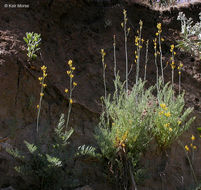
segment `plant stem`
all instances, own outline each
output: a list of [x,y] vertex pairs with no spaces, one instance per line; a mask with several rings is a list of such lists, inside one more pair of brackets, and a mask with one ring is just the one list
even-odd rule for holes
[[161,34],[159,31],[159,38],[158,36],[159,40],[159,45],[160,59],[161,67],[162,81],[163,86],[164,84],[164,80],[163,67],[162,58],[162,54],[161,41]]
[[70,116],[72,105],[70,101],[71,101],[72,97],[72,90],[73,92],[72,85],[72,79],[70,76],[70,87],[69,91],[70,89],[69,102],[69,106],[67,118],[66,125],[66,130],[68,127]]
[[145,63],[145,69],[144,78],[144,82],[146,79],[146,73],[147,69],[148,57],[148,52],[149,40],[147,40],[146,46],[146,50]]
[[44,89],[43,85],[44,83],[44,79],[43,77],[41,88],[40,94],[39,106],[37,116],[37,123],[36,130],[38,135],[39,126],[40,114],[42,103],[43,96],[40,95],[42,94],[43,94]]

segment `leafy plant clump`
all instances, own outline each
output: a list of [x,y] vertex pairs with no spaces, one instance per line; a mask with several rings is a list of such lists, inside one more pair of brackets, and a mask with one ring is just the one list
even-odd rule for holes
[[178,47],[182,50],[188,52],[197,57],[200,59],[201,59],[201,14],[200,12],[199,17],[200,21],[196,23],[193,26],[193,23],[192,18],[186,18],[185,14],[182,12],[180,12],[178,16],[177,20],[180,20],[181,24],[181,36],[182,40],[179,40],[178,43],[177,47]]
[[41,35],[36,33],[27,32],[26,35],[27,36],[23,38],[27,45],[27,51],[28,51],[27,55],[30,60],[33,60],[37,58],[37,56],[36,52],[40,50],[39,46],[41,41]]
[[191,117],[189,120],[189,116],[192,112],[194,108],[190,108],[184,109],[185,104],[184,97],[184,93],[180,94],[179,95],[174,97],[174,92],[172,88],[172,87],[168,82],[165,86],[161,87],[158,94],[158,98],[159,104],[156,109],[155,112],[154,117],[155,133],[156,141],[160,148],[164,149],[170,147],[170,145],[182,135],[184,131],[188,129],[193,121],[194,121],[195,117]]
[[15,166],[15,169],[22,177],[28,184],[31,189],[49,190],[50,189],[55,190],[59,190],[65,186],[70,186],[74,183],[71,181],[68,185],[67,182],[68,182],[65,176],[67,172],[65,167],[68,162],[71,158],[68,156],[71,155],[67,151],[67,147],[69,139],[73,133],[73,129],[68,131],[64,131],[65,125],[64,115],[62,114],[58,124],[54,131],[55,135],[53,139],[49,142],[45,140],[39,144],[32,144],[24,140],[28,152],[21,152],[17,149],[11,148],[13,149],[7,149],[7,152],[15,158],[17,162],[17,166]]

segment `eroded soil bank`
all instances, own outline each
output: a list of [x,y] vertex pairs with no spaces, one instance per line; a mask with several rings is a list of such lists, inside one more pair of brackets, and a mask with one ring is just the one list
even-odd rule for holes
[[[75,130],[72,139],[72,144],[76,146],[83,144],[96,144],[93,135],[94,129],[97,125],[101,111],[100,97],[104,95],[100,49],[104,48],[107,54],[105,59],[107,65],[106,76],[108,92],[113,92],[113,35],[116,34],[117,46],[117,66],[123,81],[125,70],[124,39],[121,24],[123,18],[122,9],[126,7],[128,14],[128,25],[132,28],[128,40],[129,65],[134,63],[134,39],[140,18],[143,22],[143,36],[145,40],[150,39],[149,59],[147,76],[149,85],[155,83],[155,66],[153,60],[154,49],[152,41],[155,35],[157,22],[161,22],[165,41],[162,47],[165,64],[169,57],[170,44],[174,43],[179,38],[180,24],[177,20],[178,11],[184,11],[188,17],[198,20],[201,4],[197,3],[178,8],[173,8],[163,12],[151,10],[148,6],[132,3],[127,4],[123,2],[112,1],[96,2],[92,1],[72,0],[67,2],[63,0],[56,1],[52,0],[48,1],[25,1],[20,3],[28,4],[30,8],[6,8],[7,1],[3,0],[0,3],[0,118],[0,137],[8,137],[6,143],[0,143],[3,147],[9,144],[19,147],[23,147],[23,140],[33,140],[34,130],[36,123],[36,108],[39,98],[40,86],[38,80],[41,65],[45,64],[48,68],[47,87],[45,91],[40,132],[44,132],[48,127],[53,128],[56,124],[61,113],[67,111],[68,101],[64,90],[69,84],[66,73],[68,60],[72,59],[76,68],[75,76],[78,86],[74,92],[73,97],[74,102],[70,124]],[[176,143],[163,155],[158,155],[150,151],[144,158],[150,175],[138,188],[144,190],[168,189],[166,190],[187,189],[192,183],[192,176],[182,148]],[[200,114],[201,110],[200,104],[201,98],[201,66],[200,62],[186,53],[177,51],[176,62],[181,61],[184,65],[182,80],[182,89],[186,91],[186,100],[187,106],[192,106],[197,119],[191,129],[181,137],[183,143],[187,141],[192,133],[199,136],[195,129],[201,124]],[[83,171],[82,175],[87,177],[82,182],[83,186],[88,184],[94,189],[114,189],[103,179],[100,168],[88,163],[75,163],[75,167]],[[24,184],[20,184],[20,180],[12,170],[12,160],[2,148],[0,152],[0,187],[12,186],[21,189]],[[32,69],[29,66],[26,54],[26,48],[23,38],[26,32],[33,32],[41,33],[42,39],[41,52]],[[201,150],[195,153],[195,170],[197,177],[201,178],[200,160]],[[140,71],[140,76],[143,77],[144,69],[145,50],[143,47]],[[135,83],[135,65],[130,75],[130,87]],[[171,71],[168,67],[165,72],[166,82],[171,80]],[[178,77],[176,73],[175,87],[178,91]],[[8,4],[16,4],[13,0]],[[197,146],[201,141],[197,138]]]

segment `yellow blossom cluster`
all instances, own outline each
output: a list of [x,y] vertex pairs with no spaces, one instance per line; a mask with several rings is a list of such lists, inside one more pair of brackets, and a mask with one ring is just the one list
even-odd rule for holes
[[[123,134],[122,139],[121,137],[120,139],[118,134],[116,137],[116,144],[115,142],[116,146],[115,144],[116,147],[121,147],[125,153],[125,148],[126,144],[125,144],[128,134],[128,130]],[[119,134],[119,130],[118,133]]]
[[181,69],[183,66],[183,64],[181,62],[178,67],[178,72],[180,76],[181,73]]
[[72,66],[72,60],[70,60],[69,59],[68,64],[70,68],[71,69],[66,71],[67,75],[69,75],[70,78],[73,78],[74,77],[73,72],[75,69],[76,68]]
[[188,144],[187,146],[186,144],[185,147],[184,147],[187,152],[191,150],[189,149],[192,148],[194,150],[198,149],[196,148],[198,147],[193,144],[193,143],[195,140],[195,136],[193,134],[191,137],[191,141],[192,141],[189,148]]
[[[45,78],[47,77],[47,73],[46,72],[47,68],[44,64],[41,68],[41,69],[43,73],[42,77],[38,77],[39,82],[40,80],[40,85],[42,86],[42,90],[41,91],[40,96],[44,96],[43,89],[43,88],[47,87],[47,84],[44,83]],[[37,107],[38,109],[38,104]]]
[[102,61],[102,62],[104,65],[103,64],[104,68],[105,70],[106,68],[106,64],[104,63],[104,59],[106,54],[104,50],[105,49],[101,49]]
[[[71,99],[72,93],[72,92],[75,86],[77,86],[77,83],[75,82],[73,82],[73,78],[74,76],[73,72],[75,71],[75,67],[73,65],[73,61],[71,60],[69,60],[68,63],[70,70],[67,70],[66,72],[69,77],[70,77],[70,94],[69,103],[72,104],[73,102],[72,97]],[[68,93],[69,91],[67,88],[63,91],[66,93]]]

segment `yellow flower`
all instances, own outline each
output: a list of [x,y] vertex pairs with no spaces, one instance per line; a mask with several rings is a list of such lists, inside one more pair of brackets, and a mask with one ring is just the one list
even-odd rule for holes
[[157,26],[158,30],[161,30],[161,23],[158,23]]
[[193,141],[195,140],[195,136],[193,134],[191,137],[192,142]]
[[179,120],[177,122],[179,126],[181,123],[181,121]]
[[160,33],[156,33],[156,36],[160,35],[158,34]]
[[44,89],[46,86],[47,88],[47,84],[43,84]]
[[164,113],[164,111],[160,111],[159,114],[159,115],[163,115]]
[[38,77],[38,80],[41,81],[44,79],[42,77]]
[[44,93],[40,93],[41,98],[43,95],[44,97]]
[[186,151],[189,151],[189,147],[186,145],[185,147]]
[[168,124],[164,124],[164,127],[169,127],[170,125],[170,123],[166,123]]
[[72,71],[67,71],[65,72],[69,75],[71,72]]
[[70,78],[73,78],[75,76],[72,74],[70,74]]
[[162,43],[164,40],[164,38],[161,38]]
[[173,129],[171,128],[169,128],[169,130],[171,133]]
[[195,146],[193,146],[193,149],[197,149],[197,147]]
[[73,86],[77,86],[77,83],[75,82],[73,82]]
[[163,110],[164,109],[166,108],[166,104],[162,103],[164,104],[160,104],[160,106]]
[[48,76],[47,75],[46,73],[43,73],[43,76],[44,78]]
[[73,102],[72,98],[71,100],[70,98],[70,104],[74,103]]
[[69,66],[72,66],[72,60],[69,60],[68,63]]
[[75,70],[75,67],[70,68],[73,70]]
[[170,46],[172,50],[173,48],[174,50],[174,45],[173,44]]
[[172,113],[168,112],[164,114],[166,117],[170,117],[172,115],[170,114]]
[[68,93],[68,89],[65,89],[65,93]]
[[37,105],[37,109],[39,109],[39,105]]
[[47,68],[44,64],[41,68],[42,71],[45,71]]

